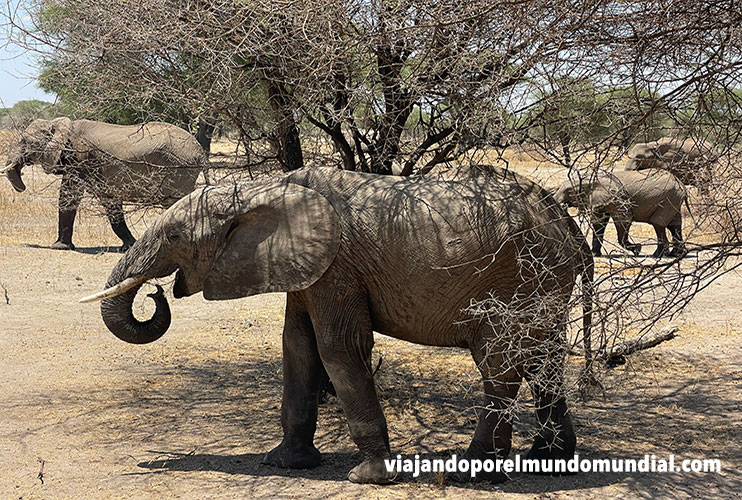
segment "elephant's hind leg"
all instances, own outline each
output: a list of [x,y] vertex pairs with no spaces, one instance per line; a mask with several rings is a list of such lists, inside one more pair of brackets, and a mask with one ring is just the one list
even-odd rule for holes
[[264,456],[263,463],[282,467],[302,469],[314,467],[320,464],[320,454],[313,444],[313,440],[316,429],[318,400],[321,385],[327,378],[318,353],[314,330],[308,313],[304,312],[298,307],[296,297],[288,293],[283,336],[283,396],[281,410],[281,422],[284,436],[281,444]]
[[652,255],[653,258],[660,258],[664,256],[668,253],[669,247],[668,241],[666,233],[666,228],[662,225],[656,224],[652,224],[656,234],[657,238],[657,247],[655,251]]
[[110,224],[115,234],[121,239],[122,243],[121,251],[125,251],[134,244],[136,240],[131,233],[126,223],[123,209],[123,205],[121,201],[108,198],[101,198],[100,201],[104,208]]
[[682,215],[678,213],[668,226],[668,228],[672,236],[672,243],[673,249],[668,255],[672,257],[679,257],[685,255],[687,251],[683,238],[682,231]]
[[562,459],[567,460],[573,457],[576,445],[576,437],[568,411],[564,391],[564,346],[563,333],[551,336],[538,347],[539,351],[530,364],[526,372],[526,376],[532,391],[536,407],[536,413],[540,428],[526,457],[530,459]]
[[[475,339],[471,346],[472,356],[482,375],[484,388],[484,401],[478,412],[479,420],[471,443],[464,455],[465,459],[493,460],[506,458],[510,452],[512,436],[512,415],[516,398],[523,376],[520,348],[503,341],[492,339],[492,331],[490,325],[484,328],[489,331]],[[453,481],[463,482],[489,481],[496,484],[508,479],[504,473],[494,470],[490,472],[480,472],[473,479],[470,473],[458,472],[450,476]]]

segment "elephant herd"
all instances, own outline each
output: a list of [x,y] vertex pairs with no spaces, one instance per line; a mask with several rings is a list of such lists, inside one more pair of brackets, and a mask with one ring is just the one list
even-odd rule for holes
[[[507,413],[524,378],[533,392],[540,426],[527,458],[568,459],[574,455],[576,438],[562,387],[566,331],[570,297],[579,275],[583,292],[583,335],[589,367],[593,266],[609,216],[614,218],[621,245],[637,254],[640,248],[627,240],[632,221],[653,223],[660,241],[654,256],[683,255],[680,209],[686,197],[684,184],[673,172],[665,150],[636,154],[628,168],[582,184],[563,186],[554,194],[513,172],[495,167],[473,167],[409,177],[383,176],[324,168],[301,169],[269,180],[194,188],[198,174],[207,164],[206,155],[188,133],[171,125],[157,123],[128,127],[64,119],[34,122],[11,151],[5,172],[16,190],[23,190],[21,167],[40,162],[46,172],[61,174],[58,248],[70,248],[75,209],[84,190],[90,190],[105,207],[114,230],[128,249],[110,273],[104,290],[80,301],[99,301],[103,322],[114,335],[129,343],[145,344],[160,338],[170,327],[171,311],[160,285],[150,296],[156,305],[152,318],[141,322],[132,313],[133,300],[144,283],[174,274],[173,297],[180,298],[201,292],[206,300],[234,299],[269,292],[287,292],[283,340],[283,394],[280,414],[284,440],[264,457],[264,463],[291,469],[318,466],[321,454],[314,445],[320,390],[330,380],[363,460],[348,473],[351,482],[388,483],[396,477],[383,463],[391,455],[386,421],[376,393],[371,360],[375,332],[417,344],[468,348],[481,373],[484,387],[483,410],[465,457],[481,460],[506,457],[511,447],[512,422]],[[121,204],[144,198],[168,207],[135,243],[124,223]],[[593,252],[563,203],[590,207],[595,215]],[[487,322],[466,312],[472,299],[492,304]],[[480,473],[476,480],[504,481],[504,473]],[[647,154],[665,163],[644,168]],[[469,474],[451,475],[452,480],[470,480]],[[669,250],[665,229],[671,231],[673,248]]]

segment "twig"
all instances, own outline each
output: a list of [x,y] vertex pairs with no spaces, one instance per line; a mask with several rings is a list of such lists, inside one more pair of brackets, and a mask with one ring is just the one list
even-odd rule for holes
[[606,364],[610,367],[619,365],[625,363],[625,357],[637,351],[654,347],[665,341],[675,338],[679,327],[675,325],[670,325],[659,330],[659,331],[628,341],[617,344],[609,351],[605,355]]

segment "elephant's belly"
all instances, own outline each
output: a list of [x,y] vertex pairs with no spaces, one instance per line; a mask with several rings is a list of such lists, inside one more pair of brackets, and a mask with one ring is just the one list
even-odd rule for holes
[[177,199],[192,191],[199,173],[198,169],[174,167],[164,167],[134,164],[123,167],[116,166],[103,169],[101,173],[101,195],[131,203],[155,203],[172,198]]
[[419,328],[409,328],[405,325],[398,324],[387,326],[382,324],[378,327],[374,326],[374,331],[393,338],[422,345],[446,347],[469,347],[470,343],[469,340],[473,332],[471,328],[451,323],[442,323],[436,327],[423,330]]
[[447,287],[445,283],[435,289],[429,289],[410,287],[417,292],[413,294],[395,293],[391,301],[382,298],[372,299],[370,304],[373,329],[385,335],[414,343],[426,345],[454,347],[468,347],[473,336],[482,326],[481,317],[466,310],[473,301],[480,301],[490,297],[490,292],[508,294],[512,288],[507,278],[503,280],[483,280],[474,287]]

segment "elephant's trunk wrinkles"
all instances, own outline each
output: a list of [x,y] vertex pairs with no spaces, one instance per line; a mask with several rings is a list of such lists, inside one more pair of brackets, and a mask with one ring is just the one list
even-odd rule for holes
[[[138,344],[144,344],[152,342],[158,339],[168,330],[171,320],[171,314],[167,300],[164,296],[163,289],[158,284],[156,293],[147,295],[155,301],[156,308],[152,317],[145,321],[140,321],[135,318],[132,311],[133,301],[141,285],[137,286],[119,295],[101,301],[101,314],[104,322],[109,330],[118,338],[129,343]],[[122,281],[123,272],[118,271],[118,265],[107,281],[106,288],[114,286]]]

